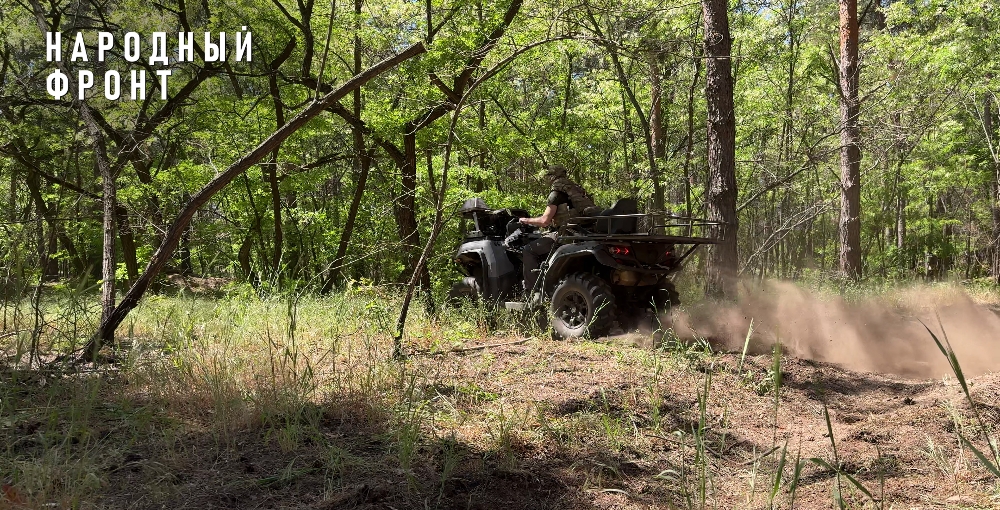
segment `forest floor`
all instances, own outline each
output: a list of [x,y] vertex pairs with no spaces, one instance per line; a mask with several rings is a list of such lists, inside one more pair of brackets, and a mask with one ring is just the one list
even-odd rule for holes
[[[634,333],[591,341],[553,341],[538,332],[527,337],[504,319],[498,324],[477,310],[449,311],[435,318],[417,314],[409,325],[407,362],[390,360],[394,297],[371,287],[328,298],[287,299],[232,295],[224,298],[157,297],[147,300],[125,326],[111,364],[67,372],[8,366],[0,372],[0,508],[223,508],[384,509],[433,508],[512,509],[571,508],[838,508],[838,493],[845,508],[1000,508],[1000,479],[988,470],[969,444],[991,457],[976,412],[994,441],[1000,429],[1000,375],[979,363],[969,378],[973,410],[955,376],[934,370],[916,376],[912,370],[854,371],[792,346],[780,350],[757,340],[744,357],[741,341],[695,338],[681,341],[669,333],[654,344],[650,335]],[[94,310],[53,298],[43,318],[42,350],[68,349],[67,340],[92,325]],[[5,310],[4,350],[11,360],[29,339]],[[944,359],[928,333],[912,339]],[[978,297],[972,305],[993,316],[989,303]]]

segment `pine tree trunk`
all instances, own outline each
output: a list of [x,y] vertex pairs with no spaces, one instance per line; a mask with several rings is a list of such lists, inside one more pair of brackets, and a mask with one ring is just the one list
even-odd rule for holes
[[840,168],[841,172],[841,212],[839,225],[840,261],[840,272],[848,277],[857,280],[862,276],[860,232],[860,165],[859,128],[858,124],[859,108],[858,90],[859,76],[857,0],[839,0],[840,20],[840,108],[842,125],[841,130]]
[[729,29],[727,0],[702,0],[705,23],[704,32],[704,44],[706,60],[706,82],[708,153],[707,157],[709,173],[708,188],[706,193],[708,220],[722,223],[711,228],[710,235],[721,239],[721,243],[712,247],[707,266],[707,293],[714,296],[730,298],[736,298],[736,278],[738,267],[737,238],[738,224],[736,209],[737,188],[735,176],[735,121],[731,56],[732,41]]

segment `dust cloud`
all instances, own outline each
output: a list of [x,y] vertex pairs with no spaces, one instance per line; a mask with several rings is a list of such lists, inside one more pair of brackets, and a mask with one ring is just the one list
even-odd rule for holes
[[915,286],[857,300],[846,300],[840,297],[813,292],[788,282],[772,281],[743,286],[742,298],[735,304],[700,304],[677,312],[673,318],[673,328],[681,338],[697,336],[709,339],[716,347],[741,352],[752,318],[754,329],[749,351],[755,353],[770,352],[771,346],[780,339],[786,353],[801,358],[834,363],[853,370],[891,374],[913,378],[939,377],[952,374],[946,360],[922,324],[927,325],[943,342],[942,325],[966,375],[970,377],[1000,370],[1000,316],[997,307],[978,303],[957,286]]

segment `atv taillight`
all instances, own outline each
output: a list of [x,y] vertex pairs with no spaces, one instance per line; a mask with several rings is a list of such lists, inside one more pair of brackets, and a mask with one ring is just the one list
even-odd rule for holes
[[610,246],[608,249],[611,254],[616,257],[622,256],[626,256],[630,255],[630,249],[625,246]]

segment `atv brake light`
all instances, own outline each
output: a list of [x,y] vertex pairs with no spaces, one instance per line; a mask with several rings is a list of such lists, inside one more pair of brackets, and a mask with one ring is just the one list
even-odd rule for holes
[[629,248],[624,246],[609,246],[609,252],[614,256],[629,256],[630,252]]

